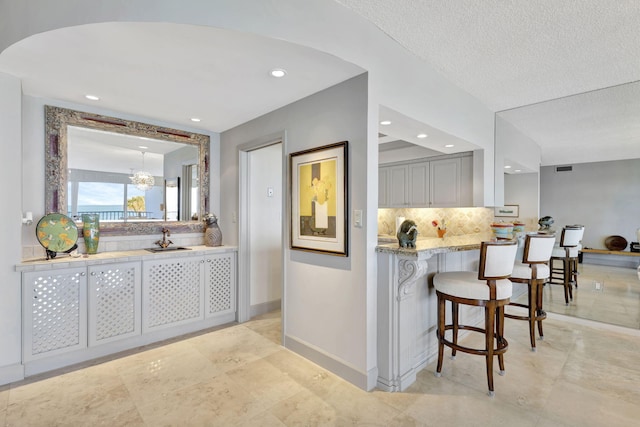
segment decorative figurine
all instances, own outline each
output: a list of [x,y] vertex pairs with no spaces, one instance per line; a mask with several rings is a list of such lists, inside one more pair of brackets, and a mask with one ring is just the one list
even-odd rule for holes
[[215,214],[209,213],[204,216],[204,220],[206,224],[205,236],[204,237],[205,246],[212,247],[222,246],[222,234],[217,222],[218,220]]
[[538,223],[540,226],[539,230],[544,231],[542,230],[546,231],[550,230],[551,226],[554,222],[553,218],[549,216],[546,216],[539,219]]
[[415,222],[411,220],[406,220],[402,222],[397,233],[397,237],[399,242],[399,246],[405,248],[414,248],[416,247],[415,243],[417,239],[418,234],[418,230]]

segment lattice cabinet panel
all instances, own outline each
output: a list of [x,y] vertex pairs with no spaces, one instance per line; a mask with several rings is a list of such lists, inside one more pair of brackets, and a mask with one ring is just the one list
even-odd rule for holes
[[24,360],[27,361],[87,347],[86,268],[70,268],[43,272],[23,272],[23,346]]
[[89,299],[89,345],[93,346],[141,334],[141,262],[124,263],[90,266],[88,271],[89,275],[88,295]]
[[226,253],[217,255],[209,255],[205,256],[205,269],[206,309],[206,316],[209,317],[213,315],[230,313],[236,311],[236,282],[235,278],[236,264],[235,253]]
[[151,261],[144,261],[143,266],[143,332],[164,327],[173,326],[204,318],[204,289],[202,285],[202,265],[204,261],[202,257],[186,258]]

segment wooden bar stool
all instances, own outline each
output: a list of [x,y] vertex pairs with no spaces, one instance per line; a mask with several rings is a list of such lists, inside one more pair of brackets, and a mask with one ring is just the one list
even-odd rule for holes
[[529,327],[531,347],[531,351],[536,351],[535,336],[535,326],[537,321],[540,338],[543,339],[543,335],[542,320],[546,319],[546,314],[543,310],[543,301],[542,296],[543,284],[550,278],[550,269],[548,263],[551,257],[555,242],[555,236],[552,234],[527,234],[525,237],[524,249],[522,261],[515,264],[510,279],[511,282],[524,283],[528,284],[528,304],[510,302],[509,305],[525,308],[529,311],[527,316],[505,313],[505,317],[521,320],[525,320],[529,322]]
[[[564,286],[565,302],[569,306],[569,301],[573,299],[572,287],[577,285],[578,261],[579,250],[581,249],[580,243],[584,233],[584,226],[576,225],[563,227],[559,246],[554,248],[550,261],[550,284],[559,284]],[[558,262],[562,263],[561,268],[554,265]]]
[[[493,373],[493,358],[497,355],[501,375],[504,375],[504,354],[509,346],[504,336],[504,306],[509,303],[512,292],[512,284],[508,278],[513,270],[517,246],[516,241],[500,241],[496,242],[482,242],[480,250],[479,272],[447,272],[436,274],[433,279],[438,301],[438,323],[437,327],[438,349],[438,359],[436,377],[441,375],[445,344],[452,349],[452,358],[455,358],[456,351],[485,356],[489,395],[494,396]],[[485,307],[485,323],[484,328],[468,325],[459,325],[458,312],[460,304]],[[481,349],[471,348],[458,344],[458,330],[467,330],[485,334],[485,347]],[[452,308],[452,324],[445,325],[445,301],[450,301]],[[448,340],[444,335],[447,330],[452,330],[452,339]]]

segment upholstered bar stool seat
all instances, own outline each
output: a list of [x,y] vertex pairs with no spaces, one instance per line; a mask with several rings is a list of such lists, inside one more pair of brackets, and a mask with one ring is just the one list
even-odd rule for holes
[[536,351],[535,336],[535,326],[537,322],[539,336],[543,338],[543,332],[542,321],[547,317],[543,309],[543,300],[542,296],[543,284],[550,278],[550,268],[547,264],[551,257],[555,243],[555,236],[550,234],[527,234],[525,238],[524,249],[522,261],[515,264],[510,278],[511,282],[526,283],[528,288],[527,299],[527,304],[510,302],[509,305],[528,309],[527,315],[520,315],[505,313],[505,317],[515,319],[528,321],[529,327],[531,347],[532,351]]
[[[563,285],[566,305],[569,305],[570,300],[573,300],[573,287],[578,285],[577,279],[578,269],[578,257],[581,246],[580,242],[584,233],[584,226],[575,225],[571,226],[565,226],[562,231],[559,246],[554,248],[550,261],[550,278],[549,283]],[[556,267],[557,263],[561,263],[561,267]]]
[[[498,357],[500,374],[504,374],[504,354],[509,346],[504,336],[504,306],[509,303],[512,292],[512,284],[508,278],[513,269],[517,246],[515,241],[505,241],[503,242],[482,242],[480,250],[479,272],[447,272],[436,274],[433,279],[438,301],[438,323],[436,332],[438,340],[438,359],[436,376],[441,376],[445,345],[452,349],[452,357],[456,356],[456,351],[485,356],[489,395],[494,396],[493,371],[494,356]],[[459,324],[459,304],[485,307],[485,321],[484,328]],[[466,330],[485,334],[485,348],[472,348],[458,344],[458,330]],[[445,324],[445,302],[450,301],[452,309],[451,324]],[[447,338],[446,331],[451,331],[451,338]]]

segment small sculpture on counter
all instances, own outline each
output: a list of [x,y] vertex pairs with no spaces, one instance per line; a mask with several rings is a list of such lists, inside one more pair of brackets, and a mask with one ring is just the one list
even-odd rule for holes
[[407,248],[414,248],[417,246],[415,245],[417,238],[418,234],[418,230],[415,222],[411,220],[406,220],[402,222],[397,233],[397,237],[400,247]]
[[545,216],[541,218],[540,218],[538,222],[540,226],[539,230],[542,231],[549,231],[554,222],[554,219],[550,216]]
[[206,225],[204,240],[205,246],[212,247],[222,246],[222,234],[217,222],[218,220],[217,216],[213,213],[209,213],[204,216],[203,220],[205,221]]

